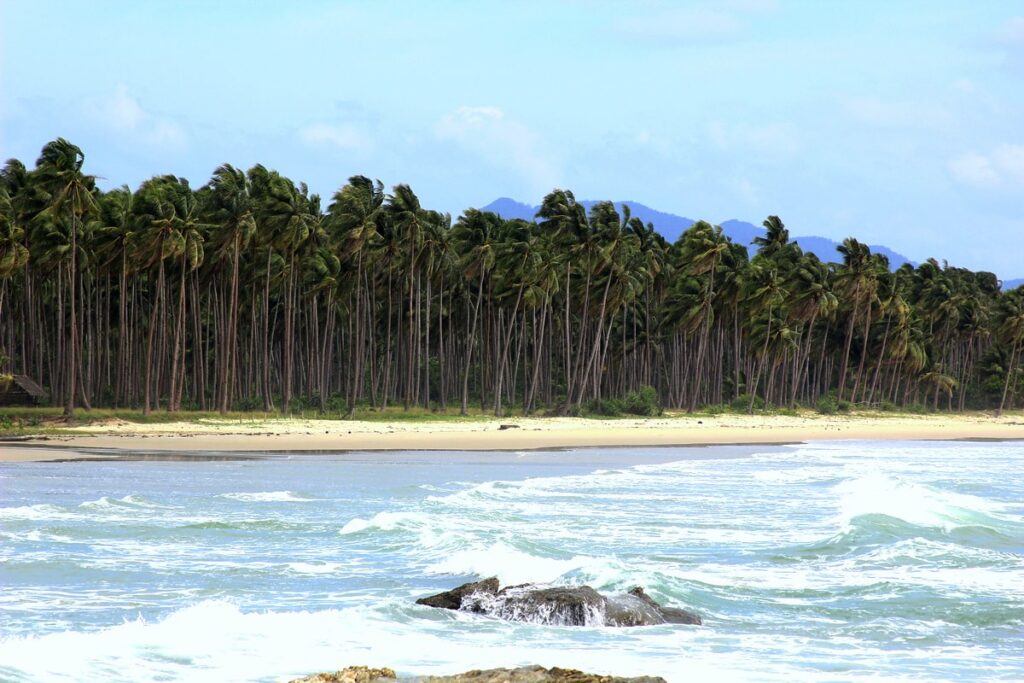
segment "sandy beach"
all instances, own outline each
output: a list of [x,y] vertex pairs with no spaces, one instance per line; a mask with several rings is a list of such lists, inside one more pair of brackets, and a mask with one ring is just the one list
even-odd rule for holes
[[1024,439],[1024,417],[1017,415],[996,416],[984,414],[909,416],[825,416],[810,414],[798,416],[697,415],[636,419],[530,418],[454,421],[350,421],[303,419],[203,420],[147,424],[117,420],[77,427],[53,434],[0,443],[0,462],[58,460],[80,457],[116,457],[121,452],[144,453],[196,452],[257,453],[300,451],[447,450],[516,450],[550,448],[784,443],[827,440],[907,440]]

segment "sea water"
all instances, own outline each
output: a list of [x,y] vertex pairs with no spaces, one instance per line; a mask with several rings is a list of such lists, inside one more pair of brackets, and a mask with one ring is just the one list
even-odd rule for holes
[[[670,681],[915,679],[926,681],[1024,679],[1024,445],[1016,443],[838,442],[792,446],[589,450],[510,453],[419,453],[327,454],[236,460],[162,460],[0,464],[0,681],[275,681],[356,664],[393,667],[401,675],[454,673],[472,668],[537,664],[624,675],[661,675]],[[586,584],[610,593],[642,585],[658,602],[699,612],[705,626],[661,626],[626,629],[525,624],[414,605],[416,598],[492,575],[507,583]]]

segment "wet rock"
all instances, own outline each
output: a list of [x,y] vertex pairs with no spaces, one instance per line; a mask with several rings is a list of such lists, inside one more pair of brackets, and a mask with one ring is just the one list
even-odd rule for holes
[[647,676],[635,677],[617,677],[589,674],[576,670],[555,668],[549,669],[538,666],[531,666],[514,669],[477,670],[451,676],[431,677],[420,679],[424,683],[666,683],[664,678]]
[[481,596],[498,594],[499,582],[495,576],[479,582],[467,583],[452,590],[416,600],[416,604],[445,609],[456,610],[461,609],[465,598],[469,596]]
[[397,679],[394,671],[388,668],[371,668],[363,666],[356,666],[330,673],[331,672],[320,673],[291,681],[291,683],[377,683]]
[[628,627],[649,625],[676,624],[701,625],[700,616],[686,610],[662,606],[645,593],[642,587],[636,587],[624,594],[604,596],[588,586],[574,587],[547,587],[528,584],[500,588],[497,578],[492,577],[483,581],[462,585],[450,591],[417,600],[417,604],[489,615],[506,620],[551,625]]
[[473,612],[487,614],[507,620],[553,625],[604,625],[605,598],[588,586],[540,588],[524,585],[504,588],[494,595],[478,594],[471,596],[462,608]]
[[647,595],[642,587],[638,586],[631,589],[627,594],[636,598],[658,612],[666,623],[694,625],[702,625],[702,621],[699,615],[683,609],[662,606]]

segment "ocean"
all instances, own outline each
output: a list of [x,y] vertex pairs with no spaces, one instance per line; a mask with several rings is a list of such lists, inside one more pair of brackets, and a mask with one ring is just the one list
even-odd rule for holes
[[[516,452],[345,453],[226,459],[194,458],[0,464],[0,681],[276,681],[356,664],[393,667],[402,677],[537,663],[621,675],[660,675],[671,681],[1022,680],[1024,670],[1024,444],[1011,442],[833,442],[781,446],[594,449]],[[567,627],[505,622],[483,616],[416,606],[415,599],[492,575],[506,584],[588,585],[607,593],[642,586],[660,603],[696,611],[704,626]]]

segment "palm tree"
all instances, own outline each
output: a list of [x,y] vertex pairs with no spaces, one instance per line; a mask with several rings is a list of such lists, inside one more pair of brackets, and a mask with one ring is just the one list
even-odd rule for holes
[[96,209],[95,193],[95,177],[81,173],[85,157],[80,149],[62,137],[44,146],[37,162],[37,183],[48,195],[47,211],[57,220],[66,219],[70,225],[70,246],[68,270],[68,300],[70,324],[66,349],[66,367],[64,416],[73,417],[75,406],[76,379],[78,374],[77,351],[79,345],[78,330],[77,294],[78,286],[77,259],[79,230],[85,216]]
[[337,230],[343,254],[356,262],[354,319],[356,338],[352,346],[352,377],[349,390],[347,411],[350,416],[354,411],[357,398],[364,383],[364,374],[362,364],[367,333],[363,324],[364,299],[366,295],[364,284],[364,264],[367,253],[376,246],[380,238],[379,227],[384,218],[384,204],[386,197],[380,180],[372,181],[364,176],[352,176],[346,185],[336,192],[328,211],[333,227]]
[[217,168],[208,186],[210,206],[209,221],[215,225],[214,237],[220,259],[231,258],[230,290],[226,330],[221,336],[220,353],[218,359],[218,405],[221,413],[227,412],[232,398],[238,360],[237,339],[238,333],[239,277],[241,252],[255,234],[256,226],[249,184],[246,174],[227,163]]
[[461,263],[462,271],[467,282],[476,281],[477,294],[466,344],[461,401],[461,414],[466,415],[468,411],[469,380],[472,366],[472,357],[477,338],[477,331],[480,309],[486,287],[488,275],[495,263],[497,242],[502,223],[500,217],[490,212],[482,212],[476,209],[467,209],[458,220],[453,228],[452,238],[458,252],[462,254]]
[[[852,238],[847,238],[837,249],[843,257],[843,265],[837,275],[839,287],[846,301],[853,307],[848,317],[843,354],[841,359],[838,394],[839,401],[843,399],[846,383],[849,358],[855,326],[859,313],[865,308],[869,309],[864,318],[870,321],[870,307],[876,284],[875,276],[876,272],[869,247]],[[865,350],[868,339],[864,338]]]
[[1005,293],[1000,300],[997,309],[997,334],[1001,342],[1010,348],[1009,360],[1002,394],[998,410],[1000,414],[1005,409],[1011,383],[1015,385],[1021,347],[1024,342],[1024,285]]
[[295,291],[297,279],[296,265],[297,255],[311,235],[319,218],[316,212],[311,211],[311,204],[306,185],[297,187],[289,180],[274,172],[267,173],[262,167],[257,167],[250,172],[250,178],[266,174],[267,179],[262,193],[257,195],[254,208],[260,223],[266,230],[272,247],[285,254],[286,277],[284,326],[283,375],[282,383],[283,389],[282,403],[284,412],[289,412],[292,395],[294,352],[292,347],[294,338],[294,325]]
[[[4,301],[7,290],[8,280],[16,273],[26,266],[29,260],[29,250],[23,245],[24,235],[24,229],[17,224],[14,213],[14,209],[6,189],[0,185],[0,321],[3,317]],[[2,345],[3,340],[0,336],[0,358],[7,358]]]

